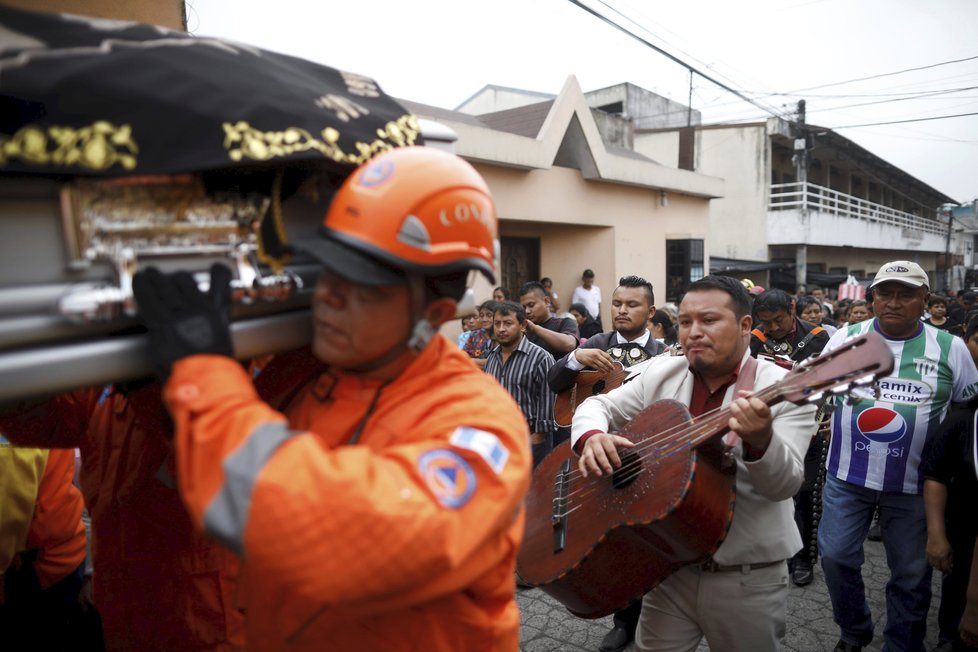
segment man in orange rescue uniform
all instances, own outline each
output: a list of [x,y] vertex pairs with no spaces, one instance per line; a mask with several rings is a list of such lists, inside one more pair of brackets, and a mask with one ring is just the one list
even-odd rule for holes
[[[530,458],[526,422],[507,393],[436,330],[454,317],[471,271],[478,270],[492,280],[498,224],[486,184],[471,166],[451,154],[423,148],[406,148],[382,154],[358,169],[340,188],[317,236],[302,246],[324,266],[313,296],[314,339],[311,352],[324,366],[283,404],[284,415],[260,400],[250,377],[233,358],[227,324],[228,270],[215,265],[209,295],[200,294],[189,274],[164,275],[153,268],[135,278],[134,290],[161,371],[172,368],[164,395],[175,423],[179,488],[196,522],[241,555],[248,644],[254,650],[517,650],[520,619],[515,601],[515,556],[523,531],[522,499],[529,483]],[[271,365],[258,378],[291,377]]]
[[138,381],[66,393],[46,400],[25,402],[0,414],[0,427],[15,444],[52,448],[51,455],[69,454],[73,464],[75,446],[81,450],[80,484],[91,519],[94,600],[103,622],[106,649],[110,652],[232,652],[244,649],[244,618],[234,603],[239,562],[230,551],[195,529],[174,485],[175,467],[170,420],[161,401],[159,382]]

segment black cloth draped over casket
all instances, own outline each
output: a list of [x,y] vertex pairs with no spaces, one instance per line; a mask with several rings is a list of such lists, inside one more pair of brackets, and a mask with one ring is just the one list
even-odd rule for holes
[[417,119],[382,91],[372,79],[286,55],[222,39],[195,36],[143,24],[19,10],[0,6],[0,173],[109,177],[174,173],[255,166],[321,165],[347,172],[382,149],[421,143]]

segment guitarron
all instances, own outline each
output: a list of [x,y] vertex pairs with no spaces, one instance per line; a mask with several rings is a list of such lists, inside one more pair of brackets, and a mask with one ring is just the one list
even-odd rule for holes
[[[735,466],[721,443],[730,415],[728,407],[692,419],[683,403],[662,399],[642,411],[618,433],[637,444],[634,448],[621,450],[622,466],[611,475],[582,477],[569,442],[554,449],[535,469],[528,498],[525,537],[516,565],[520,579],[549,593],[576,615],[588,619],[608,615],[643,595],[684,565],[703,561],[721,545],[733,516],[735,501]],[[771,406],[785,399],[797,404],[818,402],[828,394],[844,394],[853,386],[867,385],[892,371],[893,357],[883,338],[872,331],[831,352],[805,362],[771,386],[753,394]]]

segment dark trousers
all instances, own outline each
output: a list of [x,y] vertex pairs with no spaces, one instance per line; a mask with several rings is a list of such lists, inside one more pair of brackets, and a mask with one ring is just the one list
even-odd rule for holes
[[616,612],[613,617],[614,626],[625,628],[634,638],[641,612],[642,600],[638,599],[624,608]]
[[814,565],[818,558],[816,537],[819,517],[821,512],[821,483],[825,481],[822,467],[825,450],[827,443],[821,436],[815,436],[806,454],[804,462],[805,475],[802,486],[794,497],[795,512],[794,516],[802,541],[802,549],[794,556],[793,560],[805,560],[810,564]]
[[539,464],[552,450],[554,445],[553,442],[554,435],[552,431],[548,433],[543,433],[545,441],[541,443],[531,443],[531,447],[533,459],[533,468],[535,469]]
[[42,650],[49,652],[100,652],[105,650],[100,617],[96,610],[80,608],[78,597],[82,584],[82,567],[48,588],[42,590],[28,555],[17,568],[8,569],[3,578],[3,600],[0,606],[0,646],[4,651],[15,652]]
[[952,572],[943,576],[941,584],[941,596],[938,615],[939,638],[951,641],[953,652],[963,652],[974,649],[961,643],[958,629],[967,599],[967,590],[973,561],[972,556],[974,551],[975,537],[958,537],[951,535],[949,537],[953,553],[954,566]]

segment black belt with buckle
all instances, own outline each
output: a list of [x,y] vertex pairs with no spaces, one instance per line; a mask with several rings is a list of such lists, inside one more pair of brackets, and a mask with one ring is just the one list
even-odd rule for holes
[[724,565],[719,564],[712,558],[710,558],[700,564],[699,568],[705,572],[731,572],[736,571],[747,572],[758,569],[773,566],[778,564],[782,564],[785,560],[781,560],[766,562],[761,562],[746,564]]

